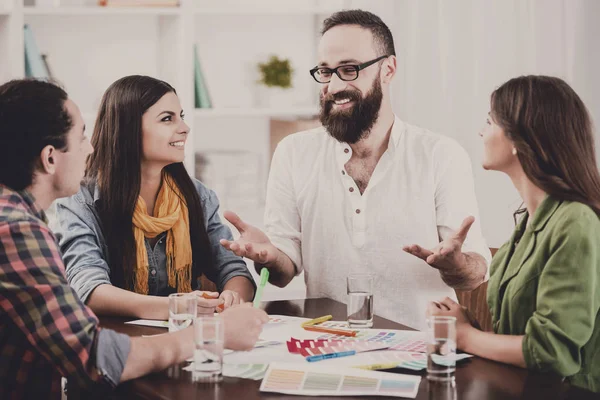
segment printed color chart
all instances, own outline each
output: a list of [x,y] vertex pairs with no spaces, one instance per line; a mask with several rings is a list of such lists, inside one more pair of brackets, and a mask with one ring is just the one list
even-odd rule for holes
[[[319,336],[318,340],[350,340],[371,342],[375,342],[388,345],[389,350],[426,353],[425,334],[421,332],[403,331],[391,331],[368,329],[363,330],[357,330],[357,335],[351,338],[330,334],[326,334]],[[333,327],[338,327],[339,322],[325,322],[320,326]]]
[[272,392],[305,395],[325,395],[334,396],[365,395],[373,395],[415,398],[421,378],[417,376],[385,373],[348,368],[338,368],[336,373],[332,373],[330,367],[308,367],[302,364],[271,363],[260,388],[261,392]]

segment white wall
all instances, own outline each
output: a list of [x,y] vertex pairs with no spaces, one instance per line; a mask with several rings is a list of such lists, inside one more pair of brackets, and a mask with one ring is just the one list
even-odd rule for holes
[[466,148],[472,160],[483,231],[490,247],[497,247],[507,240],[514,226],[512,213],[521,203],[518,194],[507,177],[500,173],[483,171],[481,165],[482,147],[477,133],[484,122],[489,108],[489,96],[494,89],[510,78],[525,74],[543,74],[559,76],[571,83],[586,103],[597,123],[600,123],[600,78],[596,72],[600,65],[600,28],[595,24],[600,14],[600,2],[593,0],[506,0],[500,1],[458,0],[453,2],[426,0],[424,1],[388,1],[389,13],[383,16],[393,30],[400,67],[393,88],[396,112],[405,120],[455,138]]

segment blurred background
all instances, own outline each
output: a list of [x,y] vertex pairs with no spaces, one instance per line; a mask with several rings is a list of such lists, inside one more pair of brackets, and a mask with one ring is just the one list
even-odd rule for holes
[[[168,81],[177,89],[192,130],[186,149],[186,162],[189,172],[217,192],[223,210],[234,210],[250,223],[262,227],[266,183],[272,152],[279,140],[290,133],[318,126],[318,87],[307,71],[317,64],[316,51],[322,20],[339,9],[359,8],[377,13],[394,33],[399,68],[392,87],[394,110],[401,119],[457,139],[471,156],[483,232],[490,247],[499,247],[510,235],[514,226],[512,214],[522,202],[506,176],[480,168],[482,149],[478,132],[485,122],[491,92],[508,79],[523,74],[557,75],[570,83],[586,103],[597,126],[600,121],[600,0],[113,0],[0,0],[0,81],[26,76],[50,76],[63,84],[73,100],[79,105],[91,131],[103,91],[115,80],[129,74],[146,74]],[[263,300],[305,297],[303,277],[296,278],[286,289],[266,288]]]

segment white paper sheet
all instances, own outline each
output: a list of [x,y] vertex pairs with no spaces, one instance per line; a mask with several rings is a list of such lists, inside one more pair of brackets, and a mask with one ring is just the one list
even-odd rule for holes
[[131,324],[135,325],[153,327],[164,328],[168,328],[168,321],[155,320],[141,319],[137,319],[139,320],[128,321],[124,323],[127,324]]

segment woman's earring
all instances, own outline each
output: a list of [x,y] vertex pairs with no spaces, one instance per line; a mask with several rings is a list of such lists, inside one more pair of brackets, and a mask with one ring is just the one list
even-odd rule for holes
[[515,157],[517,154],[517,149],[515,148],[513,148],[512,153]]

